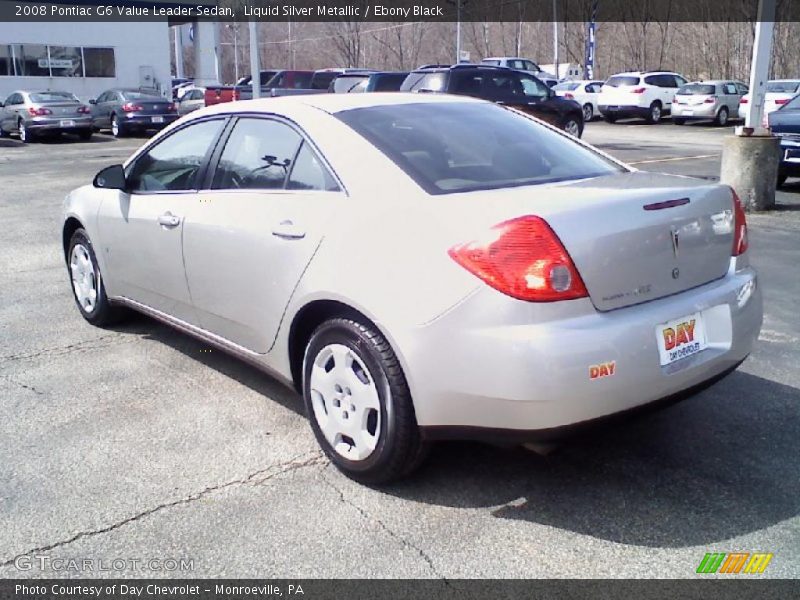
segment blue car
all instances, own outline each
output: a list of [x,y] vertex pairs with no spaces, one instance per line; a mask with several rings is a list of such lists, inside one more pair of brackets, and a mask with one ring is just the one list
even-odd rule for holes
[[782,186],[788,177],[800,177],[800,94],[795,96],[779,109],[769,114],[769,124],[773,133],[780,137],[781,142],[781,160],[779,167],[777,185]]

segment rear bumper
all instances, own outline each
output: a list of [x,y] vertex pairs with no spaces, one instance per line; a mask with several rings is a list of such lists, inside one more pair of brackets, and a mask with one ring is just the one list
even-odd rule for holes
[[90,115],[85,116],[57,118],[53,117],[36,117],[25,122],[26,127],[29,131],[44,132],[46,131],[55,132],[83,131],[92,129],[92,119]]
[[[403,339],[396,340],[406,361],[418,422],[430,437],[465,437],[482,440],[502,429],[505,437],[516,435],[523,440],[550,437],[561,428],[608,416],[692,391],[736,367],[752,350],[762,324],[762,299],[755,272],[747,266],[736,273],[732,268],[724,278],[674,296],[603,313],[596,311],[588,299],[549,304],[530,304],[508,298],[489,288],[481,289],[454,309],[409,337],[410,349]],[[701,352],[664,368],[660,366],[656,327],[660,324],[700,311],[706,324],[709,346]],[[614,375],[592,379],[590,367],[614,362]]]
[[[157,115],[144,115],[133,113],[125,113],[121,122],[126,128],[149,129],[159,129],[165,127],[179,118],[179,115],[172,113]],[[155,122],[154,119],[161,119],[161,122]]]
[[800,141],[781,140],[781,161],[779,165],[779,171],[783,174],[790,176],[800,176]]
[[597,107],[603,116],[611,116],[619,118],[646,118],[650,112],[649,107],[642,107],[634,105],[621,105],[601,104]]
[[673,119],[681,119],[685,120],[700,119],[714,119],[720,107],[715,104],[703,105],[678,105],[673,103],[672,108],[671,115]]

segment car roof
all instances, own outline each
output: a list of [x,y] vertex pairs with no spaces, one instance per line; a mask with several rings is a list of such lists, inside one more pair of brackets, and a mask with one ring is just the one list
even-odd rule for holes
[[659,74],[663,74],[678,75],[678,73],[673,71],[665,71],[657,70],[653,71],[632,71],[616,73],[610,77],[623,76],[639,76]]
[[332,114],[353,109],[410,104],[485,103],[486,101],[469,97],[443,94],[428,94],[393,92],[380,92],[368,94],[330,94],[326,93],[247,100],[217,104],[198,112],[204,115],[246,112],[266,113],[277,112],[303,106],[314,108]]

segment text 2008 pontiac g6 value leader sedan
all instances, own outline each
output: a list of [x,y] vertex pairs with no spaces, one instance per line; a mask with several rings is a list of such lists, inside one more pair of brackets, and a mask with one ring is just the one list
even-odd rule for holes
[[103,327],[134,308],[253,363],[302,392],[313,430],[326,455],[346,474],[364,482],[382,482],[407,474],[420,462],[430,441],[445,438],[506,440],[520,443],[563,432],[565,428],[696,390],[734,369],[750,353],[762,322],[762,296],[748,259],[745,214],[730,187],[682,177],[639,172],[522,113],[472,98],[397,94],[330,95],[228,103],[193,112],[148,142],[125,163],[100,171],[93,184],[74,190],[65,201],[63,245],[76,303],[87,322]]

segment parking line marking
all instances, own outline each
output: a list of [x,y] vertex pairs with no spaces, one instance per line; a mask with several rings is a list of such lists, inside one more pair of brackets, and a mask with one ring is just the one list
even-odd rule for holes
[[672,157],[657,159],[651,159],[633,162],[628,162],[629,165],[645,164],[677,161],[708,158],[717,157],[721,154],[710,154],[708,155],[701,155],[681,157]]

